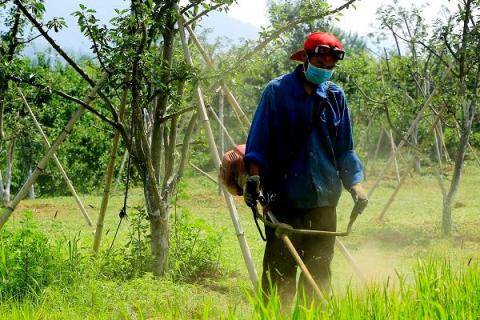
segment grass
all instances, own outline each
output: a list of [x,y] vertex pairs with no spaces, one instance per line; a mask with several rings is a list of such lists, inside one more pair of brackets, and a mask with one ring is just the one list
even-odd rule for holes
[[[293,316],[281,309],[273,298],[269,306],[261,306],[259,300],[247,298],[254,296],[227,209],[215,186],[209,181],[189,173],[178,193],[176,204],[171,208],[172,221],[187,209],[193,217],[201,219],[213,229],[222,232],[220,263],[223,271],[187,282],[181,282],[170,279],[155,279],[149,274],[133,280],[124,281],[99,277],[94,262],[79,274],[79,278],[72,286],[50,285],[35,297],[19,301],[5,300],[0,303],[0,319],[202,319],[213,318],[236,319],[270,319],[275,318],[316,319],[320,318],[331,319],[476,319],[480,316],[479,269],[480,237],[477,230],[480,225],[480,204],[476,195],[480,173],[480,169],[470,162],[466,168],[453,212],[455,227],[452,237],[446,238],[441,235],[441,196],[435,177],[428,173],[408,179],[381,223],[376,223],[375,218],[381,211],[396,184],[393,175],[376,190],[365,213],[357,221],[352,235],[342,240],[354,257],[369,282],[368,289],[360,283],[343,257],[338,251],[333,262],[333,283],[335,295],[325,309],[298,307],[293,311]],[[71,197],[59,197],[23,201],[6,226],[10,230],[19,229],[24,212],[31,211],[35,225],[52,240],[66,243],[77,236],[79,249],[84,257],[90,256],[94,232],[86,223]],[[237,204],[242,223],[258,272],[261,268],[263,244],[257,232],[249,211],[238,197]],[[118,214],[123,200],[120,192],[111,198],[105,224],[102,251],[110,246],[118,221]],[[345,192],[338,207],[339,229],[345,229],[352,203]],[[94,222],[101,202],[100,196],[90,195],[81,197]],[[142,204],[142,190],[133,188],[129,201],[130,213],[134,206]],[[114,247],[124,246],[128,239],[127,222],[123,222]]]

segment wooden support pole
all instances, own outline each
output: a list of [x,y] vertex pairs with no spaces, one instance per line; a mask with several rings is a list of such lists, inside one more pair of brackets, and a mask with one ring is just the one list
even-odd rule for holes
[[[15,209],[18,204],[26,195],[31,186],[36,180],[45,167],[52,156],[57,150],[71,131],[76,123],[87,109],[82,105],[74,114],[69,121],[52,145],[45,156],[41,160],[33,172],[18,192],[14,199],[8,204],[0,217],[0,229],[3,227]],[[91,90],[84,100],[84,104],[88,104],[93,101],[100,88],[105,84],[108,78],[108,74],[104,74],[101,80],[99,80],[95,86]]]
[[429,107],[431,100],[436,93],[438,87],[435,88],[428,97],[425,101],[422,107],[418,112],[414,120],[407,131],[397,147],[395,152],[390,155],[389,159],[377,177],[375,182],[369,191],[368,196],[370,198],[382,179],[387,169],[389,168],[396,156],[400,151],[413,132],[415,128],[421,120],[425,111]]
[[[393,137],[393,133],[391,129],[388,131],[391,147],[391,153],[394,154],[395,154],[396,147],[395,142]],[[396,156],[394,156],[394,164],[397,180],[398,184],[400,181],[400,176],[398,162]]]
[[439,135],[439,130],[435,129],[434,132],[434,142],[435,152],[437,157],[438,167],[437,180],[444,200],[447,194],[444,183],[443,176],[444,175],[443,171],[442,156],[441,151],[442,145],[440,141],[442,139]]
[[376,161],[376,160],[378,156],[379,151],[382,144],[384,134],[385,130],[384,126],[382,124],[381,126],[378,140],[377,141],[376,148],[374,153],[373,160],[374,166]]
[[[245,263],[247,267],[251,282],[256,291],[258,283],[258,278],[254,263],[242,228],[240,222],[233,198],[229,192],[223,186],[223,192],[230,214],[240,246]],[[197,83],[194,89],[194,94],[196,98],[200,116],[203,122],[207,137],[211,154],[213,158],[215,166],[219,171],[221,162],[217,149],[212,129],[211,128],[201,89]],[[189,65],[193,66],[193,62],[186,38],[183,19],[183,18],[177,8],[179,31],[186,61]]]
[[218,185],[221,187],[216,179],[211,176],[211,175],[204,171],[202,169],[190,162],[189,161],[190,166],[194,168],[196,170],[201,174],[214,183]]
[[[218,115],[219,121],[218,119],[219,124],[222,128],[222,130],[219,130],[219,152],[221,156],[225,153],[225,134],[226,129],[224,124],[225,120],[224,113],[224,98],[225,96],[222,89],[220,88],[219,87],[218,94]],[[219,196],[223,196],[223,192],[221,187],[219,184],[218,188],[218,192]]]
[[[115,130],[109,161],[106,169],[105,176],[105,182],[103,195],[99,213],[97,220],[95,235],[93,245],[93,249],[94,253],[98,253],[102,236],[103,229],[105,216],[108,205],[111,185],[112,183],[114,167],[120,139],[120,132],[117,130]],[[128,90],[125,88],[122,94],[120,105],[119,116],[119,121],[122,121],[124,117],[126,104],[128,95]]]
[[411,164],[406,170],[399,183],[387,202],[387,203],[379,215],[377,219],[379,221],[381,221],[391,205],[406,179],[410,173],[415,167],[416,162],[414,159]]
[[[244,132],[246,132],[246,129],[250,127],[251,123],[243,111],[238,102],[226,84],[225,81],[221,80],[220,84],[227,100],[239,119],[243,126]],[[215,71],[216,68],[211,58],[200,42],[193,30],[187,24],[185,27],[188,31],[191,38],[197,47],[208,66],[211,70]]]
[[[89,215],[79,197],[72,183],[56,155],[53,152],[52,157],[54,162],[62,176],[69,190],[73,196],[82,214],[86,220],[88,225],[93,228],[93,223]],[[19,93],[24,105],[33,121],[35,126],[39,132],[45,144],[46,144],[49,149],[51,146],[40,124],[37,120],[25,97],[23,93],[19,87],[17,87],[18,93]]]
[[[415,159],[407,168],[405,173],[402,177],[396,188],[391,196],[387,202],[386,206],[384,208],[377,218],[378,221],[381,221],[389,208],[391,204],[394,200],[398,192],[406,179],[416,164],[416,163]],[[432,132],[435,128],[437,124],[440,120],[441,114],[443,113],[444,109],[442,109],[436,116],[428,132]],[[419,152],[417,151],[419,150],[415,149],[413,150]]]
[[118,189],[122,175],[124,167],[127,161],[129,153],[128,154],[128,149],[125,149],[124,155],[123,155],[119,170],[116,180],[114,190],[115,194],[116,193]]
[[[221,130],[220,130],[222,134],[225,134],[228,139],[231,146],[233,147],[236,145],[233,139],[228,132],[228,131],[219,117],[215,112],[213,109],[209,108],[208,110],[213,116],[219,125]],[[222,150],[220,153],[223,154]]]

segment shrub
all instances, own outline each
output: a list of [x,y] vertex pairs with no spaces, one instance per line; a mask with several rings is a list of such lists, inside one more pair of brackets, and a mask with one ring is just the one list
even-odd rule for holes
[[[202,219],[193,219],[187,210],[183,210],[182,214],[172,220],[170,231],[169,274],[174,281],[192,281],[221,272],[221,267],[219,261],[222,237],[221,232],[212,229]],[[129,280],[143,276],[147,272],[151,271],[152,258],[150,248],[150,232],[147,214],[144,206],[138,206],[130,216],[129,220],[129,234],[127,243],[122,248],[109,250],[103,253],[100,260],[100,270],[101,276],[111,279]]]
[[150,239],[148,215],[144,206],[136,206],[129,216],[128,237],[127,243],[121,247],[117,249],[113,247],[102,253],[99,260],[100,264],[100,271],[101,275],[107,278],[113,278],[123,280],[127,280],[137,278],[142,276],[151,269],[152,258],[150,248]]
[[173,221],[174,225],[170,239],[171,246],[170,265],[170,274],[175,280],[188,281],[192,281],[202,277],[212,276],[221,272],[221,266],[219,262],[222,237],[221,231],[215,230],[207,224],[202,219],[194,219],[186,209],[183,209],[181,214]]
[[76,241],[73,242],[69,241],[69,255],[66,261],[62,257],[62,246],[58,243],[52,244],[46,235],[38,230],[36,226],[31,219],[31,213],[27,213],[20,223],[20,228],[10,231],[3,229],[0,233],[0,300],[11,299],[20,300],[26,297],[36,298],[41,291],[47,286],[55,282],[68,283],[72,282],[76,274],[75,270],[80,267],[78,261],[79,257],[78,250],[76,250]]

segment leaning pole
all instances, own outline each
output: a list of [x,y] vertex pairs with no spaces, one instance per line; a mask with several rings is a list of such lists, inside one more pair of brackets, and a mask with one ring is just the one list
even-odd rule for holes
[[[243,111],[235,97],[230,90],[223,79],[222,81],[221,79],[220,84],[224,94],[230,105],[233,109],[237,117],[242,125],[242,129],[246,132],[251,124],[249,120]],[[216,68],[211,58],[200,42],[198,38],[189,25],[185,26],[185,27],[189,33],[192,39],[207,65],[212,71],[216,71]]]
[[[224,195],[236,233],[240,246],[248,271],[250,279],[255,290],[257,288],[258,278],[254,263],[246,240],[244,232],[241,226],[239,218],[232,195],[222,186]],[[209,120],[203,99],[202,92],[198,84],[196,84],[195,87],[194,92],[197,102],[201,118],[206,131],[208,142],[211,154],[216,168],[219,170],[221,163],[220,157],[218,153],[212,129]],[[189,65],[193,66],[193,61],[188,46],[182,17],[177,8],[179,31],[184,52],[185,58]]]
[[[52,157],[67,186],[75,200],[81,212],[85,218],[89,226],[93,227],[92,221],[89,215],[79,197],[72,183],[64,169],[59,160],[55,154],[53,154]],[[50,148],[51,146],[49,141],[42,128],[40,124],[36,118],[20,88],[16,87],[25,106],[42,138],[47,147]]]
[[[74,114],[69,121],[50,148],[45,156],[42,158],[33,172],[16,195],[14,199],[9,203],[7,205],[4,211],[0,216],[0,229],[3,227],[13,212],[20,201],[27,195],[28,191],[40,174],[45,168],[50,159],[60,146],[71,131],[74,125],[80,118],[87,109],[82,105]],[[90,91],[88,95],[84,98],[83,103],[88,104],[93,101],[100,88],[104,85],[108,78],[108,74],[104,74],[102,78],[98,82]]]
[[[115,162],[120,139],[120,134],[119,130],[115,130],[114,139],[113,137],[112,147],[109,160],[105,174],[104,189],[101,205],[98,217],[93,245],[93,250],[96,254],[99,249],[103,231],[105,214],[107,209],[109,200]],[[125,88],[122,94],[120,107],[119,114],[119,118],[121,122],[124,116],[128,93],[128,90]]]

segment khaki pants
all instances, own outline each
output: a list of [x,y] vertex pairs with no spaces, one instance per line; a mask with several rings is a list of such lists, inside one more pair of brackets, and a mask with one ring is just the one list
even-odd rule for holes
[[[266,233],[267,241],[264,254],[262,280],[262,289],[267,295],[271,286],[275,286],[283,305],[291,305],[294,295],[298,292],[298,298],[302,300],[304,291],[308,303],[316,296],[313,290],[301,274],[298,284],[296,282],[297,264],[281,239],[276,237],[274,229],[266,227]],[[292,234],[289,237],[310,272],[317,283],[324,292],[330,292],[331,288],[330,280],[331,276],[330,264],[333,258],[334,251],[335,237],[331,236],[323,236],[301,235]],[[311,209],[289,209],[275,208],[271,211],[279,221],[290,225],[294,228],[336,231],[336,207],[323,207]]]

